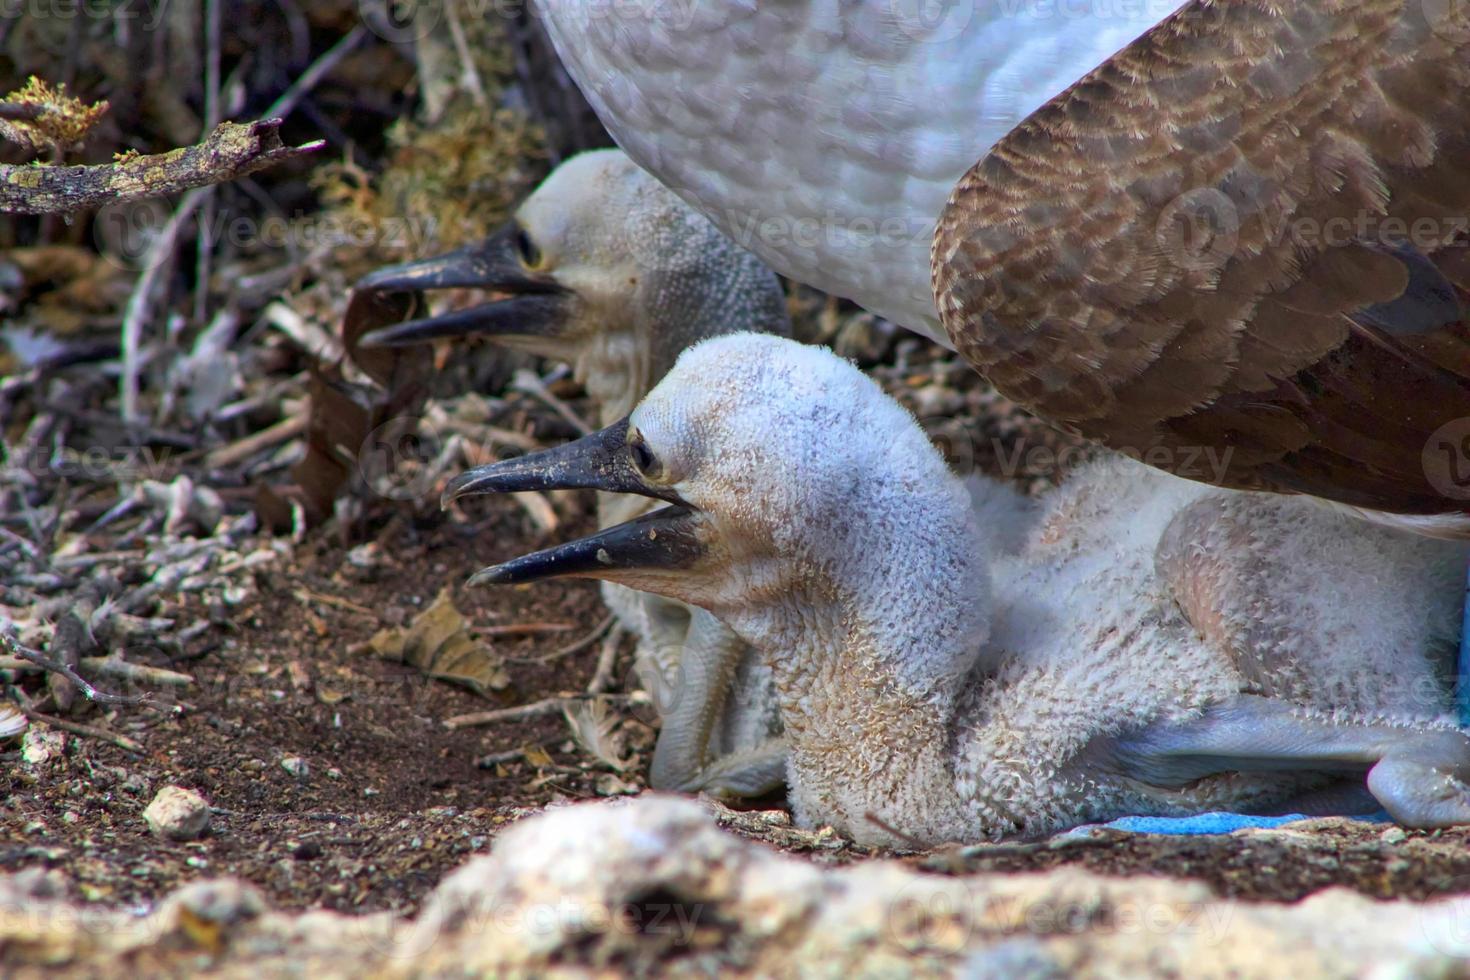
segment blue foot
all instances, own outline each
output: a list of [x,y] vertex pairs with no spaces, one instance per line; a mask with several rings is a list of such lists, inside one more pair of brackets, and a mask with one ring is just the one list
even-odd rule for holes
[[[1203,835],[1221,835],[1248,828],[1267,829],[1310,818],[1304,814],[1292,814],[1277,816],[1260,816],[1221,812],[1208,812],[1185,817],[1141,816],[1125,816],[1103,824],[1085,825],[1067,833],[1084,836],[1098,829],[1120,830],[1125,832],[1180,836]],[[1371,822],[1385,822],[1389,819],[1386,812],[1354,818]]]
[[1107,828],[1137,833],[1176,835],[1205,835],[1228,834],[1238,830],[1250,828],[1272,828],[1307,818],[1302,814],[1292,814],[1279,816],[1254,816],[1223,812],[1210,812],[1186,817],[1134,816],[1121,817],[1100,826]]

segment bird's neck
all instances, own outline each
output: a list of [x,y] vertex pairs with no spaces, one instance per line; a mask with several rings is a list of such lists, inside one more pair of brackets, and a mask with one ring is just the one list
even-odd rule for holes
[[977,671],[990,616],[986,546],[974,524],[965,493],[956,486],[941,488],[909,509],[853,509],[851,533],[824,536],[828,546],[758,568],[740,603],[715,612],[763,654],[773,672],[791,756],[792,797],[798,816],[808,823],[831,822],[859,841],[899,846],[948,841],[967,821],[954,784],[952,750],[956,704],[964,682]]
[[602,329],[575,355],[573,372],[599,406],[600,424],[604,428],[626,417],[672,367],[684,350],[700,341],[725,334],[748,332],[790,336],[791,326],[784,295],[775,276],[754,257],[711,231],[709,239],[700,242],[697,262],[669,262],[664,267],[644,272],[633,297],[611,302],[600,311],[607,321],[624,325]]
[[639,337],[639,331],[631,324],[621,329],[607,329],[599,332],[584,345],[572,361],[574,376],[586,389],[589,396],[598,407],[599,427],[605,428],[626,417],[658,381],[653,375],[651,346]]

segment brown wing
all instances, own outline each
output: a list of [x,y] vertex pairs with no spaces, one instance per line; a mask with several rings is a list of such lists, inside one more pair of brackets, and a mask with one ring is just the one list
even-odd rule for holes
[[940,221],[933,252],[935,290],[944,325],[960,351],[1005,394],[1038,414],[1182,475],[1209,477],[1203,447],[1224,455],[1227,485],[1309,493],[1361,506],[1414,514],[1470,510],[1470,57],[1470,5],[1460,0],[1195,1],[1037,111],[1008,135],[959,182]]

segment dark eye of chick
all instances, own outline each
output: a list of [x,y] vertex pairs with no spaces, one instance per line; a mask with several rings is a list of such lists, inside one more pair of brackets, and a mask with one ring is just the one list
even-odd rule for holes
[[628,446],[632,460],[636,468],[646,476],[653,474],[657,468],[657,461],[654,455],[640,436],[636,436],[628,441]]
[[514,236],[514,246],[520,259],[527,267],[534,268],[540,265],[542,258],[541,253],[524,228],[518,227]]

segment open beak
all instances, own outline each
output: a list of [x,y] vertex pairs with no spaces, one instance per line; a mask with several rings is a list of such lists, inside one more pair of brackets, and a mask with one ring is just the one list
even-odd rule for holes
[[436,257],[385,267],[360,279],[354,288],[361,291],[394,292],[454,288],[477,288],[503,294],[507,297],[469,308],[400,323],[364,334],[358,344],[367,347],[401,347],[449,337],[480,336],[530,336],[553,337],[565,329],[572,293],[549,276],[526,270],[514,245],[521,229],[511,221],[485,240]]
[[557,448],[471,469],[453,480],[440,498],[443,507],[462,496],[484,493],[584,488],[656,498],[673,504],[597,533],[481,570],[470,579],[470,584],[514,584],[560,577],[587,577],[617,581],[654,572],[691,569],[706,552],[707,527],[696,511],[671,490],[650,484],[634,466],[627,449],[628,419]]

